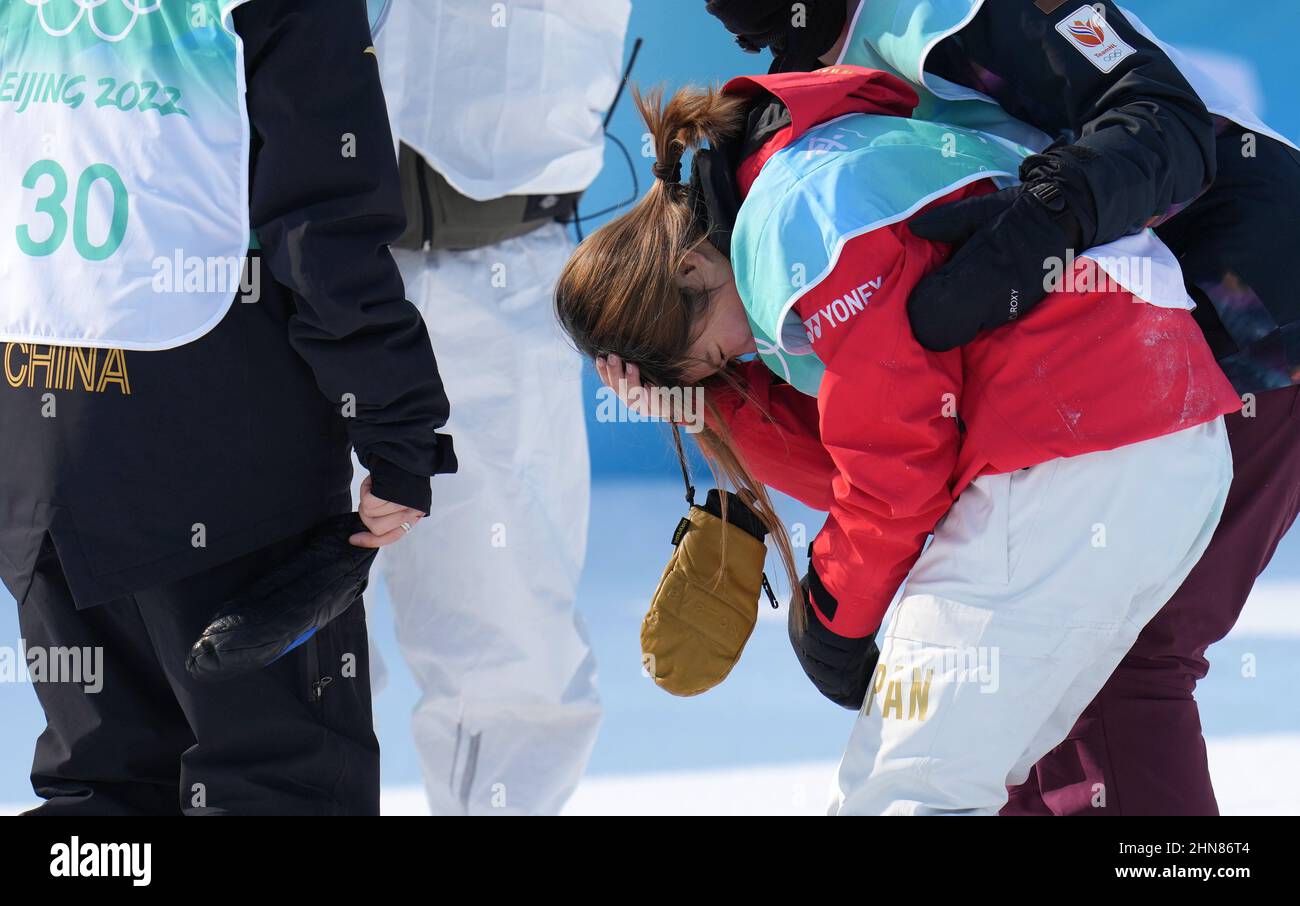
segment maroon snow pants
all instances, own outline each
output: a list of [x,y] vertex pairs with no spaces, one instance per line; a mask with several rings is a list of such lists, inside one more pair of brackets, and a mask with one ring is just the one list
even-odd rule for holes
[[1255,581],[1300,510],[1300,387],[1257,394],[1254,418],[1238,413],[1226,417],[1235,470],[1223,517],[1207,551],[1176,594],[1143,630],[1132,648],[1063,742],[1036,763],[1025,783],[1012,787],[1001,815],[1218,815],[1193,688],[1209,669],[1204,651],[1232,628]]

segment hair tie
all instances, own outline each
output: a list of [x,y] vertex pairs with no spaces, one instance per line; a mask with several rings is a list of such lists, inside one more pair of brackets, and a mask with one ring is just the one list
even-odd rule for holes
[[682,169],[680,158],[672,164],[656,160],[652,167],[652,172],[655,178],[670,184],[680,184]]

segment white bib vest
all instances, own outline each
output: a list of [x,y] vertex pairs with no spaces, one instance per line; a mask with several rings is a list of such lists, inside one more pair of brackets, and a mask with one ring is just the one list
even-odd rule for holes
[[0,194],[0,341],[138,350],[170,349],[201,338],[225,316],[238,292],[250,238],[248,199],[249,141],[242,44],[231,25],[230,12],[247,0],[6,0],[0,14]]
[[[879,69],[899,76],[919,90],[920,100],[916,113],[917,118],[960,125],[1008,138],[1038,152],[1050,144],[1051,139],[1037,129],[1006,114],[991,97],[925,71],[928,55],[945,39],[962,30],[976,16],[987,0],[863,0],[850,23],[849,36],[837,61]],[[1202,67],[1195,59],[1157,38],[1135,14],[1121,6],[1121,11],[1137,31],[1163,50],[1212,112],[1249,130],[1263,134],[1295,148],[1295,144],[1263,123],[1259,117],[1222,87],[1213,74]],[[1097,26],[1105,27],[1104,18],[1081,1],[1060,5],[1051,16],[1058,30],[1068,33],[1070,24],[1086,25],[1083,19],[1094,15]]]
[[384,6],[372,5],[372,18],[380,29],[375,39],[395,136],[413,148],[460,193],[480,202],[508,195],[561,194],[585,190],[599,173],[604,157],[603,119],[618,90],[623,62],[623,43],[631,9],[630,0],[513,0],[501,3],[478,0],[393,0]]
[[[813,347],[818,321],[803,322],[794,309],[799,300],[833,273],[849,240],[907,219],[932,202],[978,180],[991,179],[1000,187],[1014,184],[1019,166],[1030,150],[996,135],[915,119],[869,114],[848,114],[816,126],[772,156],[753,183],[738,213],[731,240],[731,258],[738,292],[743,300],[760,356],[771,371],[807,395],[817,395],[824,368]],[[1176,257],[1149,229],[1082,253],[1141,302],[1172,309],[1193,309]],[[878,284],[867,282],[853,296],[833,303],[847,308],[867,304]],[[1063,264],[1062,276],[1074,266]]]
[[1221,116],[1234,122],[1248,131],[1260,133],[1300,151],[1295,143],[1264,123],[1256,113],[1225,89],[1220,80],[1197,59],[1162,41],[1130,10],[1120,7],[1125,16],[1136,30],[1163,50],[1197,92],[1210,113]]

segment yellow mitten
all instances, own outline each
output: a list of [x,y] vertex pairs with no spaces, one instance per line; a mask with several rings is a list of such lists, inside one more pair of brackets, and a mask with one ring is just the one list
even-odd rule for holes
[[658,685],[676,696],[697,695],[719,684],[737,663],[756,622],[759,595],[764,583],[765,529],[753,512],[736,496],[728,493],[727,522],[722,521],[719,491],[710,490],[705,507],[692,505],[689,515],[679,525],[675,538],[676,548],[655,593],[640,632],[644,667]]

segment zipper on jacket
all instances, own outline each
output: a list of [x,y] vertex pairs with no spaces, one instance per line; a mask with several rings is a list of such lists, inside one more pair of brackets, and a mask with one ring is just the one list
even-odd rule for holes
[[317,680],[312,686],[312,700],[314,704],[319,705],[323,697],[325,687],[329,685],[332,681],[332,677],[328,676],[324,676]]
[[319,649],[319,632],[305,644],[306,652],[307,674],[309,681],[309,701],[314,707],[319,707],[323,698],[324,690],[332,681],[332,676],[320,676]]
[[422,227],[422,240],[423,250],[427,252],[432,249],[433,237],[433,226],[432,205],[428,181],[428,163],[421,157],[417,156],[417,181],[420,194]]

